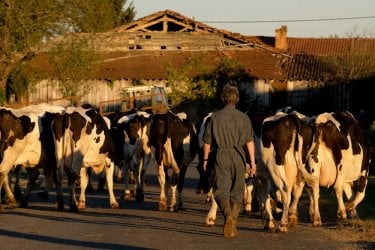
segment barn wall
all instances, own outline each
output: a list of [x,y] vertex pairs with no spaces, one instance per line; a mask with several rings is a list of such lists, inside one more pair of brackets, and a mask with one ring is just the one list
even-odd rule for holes
[[[128,80],[123,79],[110,82],[103,80],[97,80],[91,81],[91,91],[79,100],[79,103],[82,104],[87,103],[95,106],[99,108],[102,102],[112,100],[116,100],[122,98],[121,94],[124,88],[133,86],[133,80]],[[30,90],[28,99],[29,103],[49,102],[55,105],[69,106],[71,103],[65,99],[61,101],[62,95],[58,91],[56,87],[53,87],[54,84],[49,80],[43,80]],[[163,80],[160,81],[156,80],[142,80],[143,85],[149,85],[160,86],[165,87],[167,81]],[[120,105],[120,101],[112,104],[115,105]]]
[[[92,81],[92,90],[80,100],[80,104],[88,103],[98,107],[99,109],[101,102],[120,99],[122,98],[121,93],[124,88],[133,86],[133,81],[123,79],[110,82],[103,80],[98,80]],[[307,102],[312,100],[315,98],[323,95],[324,84],[316,81],[288,81],[286,84],[286,97],[284,105],[292,105],[298,107],[304,106]],[[257,79],[251,83],[247,82],[240,83],[240,88],[248,94],[252,100],[256,100],[256,104],[260,107],[270,107],[271,99],[275,90],[272,86],[272,80]],[[37,84],[29,94],[29,103],[38,102],[49,102],[58,105],[68,106],[71,102],[64,100],[55,100],[62,98],[57,89],[52,86],[51,81],[43,80]],[[167,81],[165,80],[141,80],[142,84],[166,87]],[[332,93],[339,93],[338,88],[335,88],[329,91],[329,96],[333,96]],[[122,105],[118,102],[112,105]],[[335,100],[337,103],[339,100]]]
[[245,91],[249,95],[252,100],[256,100],[257,105],[262,106],[268,107],[269,105],[269,100],[270,82],[267,80],[261,79],[257,79],[259,80],[253,80],[251,83],[247,82],[243,82],[239,83],[239,85],[240,89]]

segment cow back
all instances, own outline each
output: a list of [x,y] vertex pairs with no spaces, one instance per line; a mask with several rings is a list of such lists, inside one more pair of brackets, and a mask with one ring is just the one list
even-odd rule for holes
[[292,147],[294,147],[294,150],[297,150],[298,146],[296,138],[296,134],[300,129],[300,122],[296,116],[291,114],[279,114],[274,116],[266,118],[264,121],[262,126],[261,139],[263,147],[269,148],[273,145],[275,152],[275,160],[278,165],[285,165],[285,155],[288,150]]

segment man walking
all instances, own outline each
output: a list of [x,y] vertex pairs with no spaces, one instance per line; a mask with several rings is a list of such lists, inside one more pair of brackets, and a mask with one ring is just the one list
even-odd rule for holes
[[255,158],[255,150],[253,130],[251,122],[248,116],[235,107],[239,100],[239,90],[235,85],[225,84],[221,97],[225,107],[213,113],[210,120],[207,125],[203,139],[204,143],[203,148],[203,157],[204,161],[203,166],[204,170],[207,170],[207,163],[211,147],[215,148],[214,157],[210,157],[214,162],[215,183],[214,188],[214,195],[219,207],[223,214],[225,223],[223,231],[225,237],[237,237],[238,235],[236,228],[240,209],[243,197],[245,180],[246,152],[250,162],[251,173],[255,174],[256,169]]

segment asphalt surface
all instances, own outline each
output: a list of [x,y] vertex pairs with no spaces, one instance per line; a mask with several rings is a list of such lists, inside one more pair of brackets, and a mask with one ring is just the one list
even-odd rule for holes
[[[132,201],[128,202],[119,199],[123,192],[122,183],[115,183],[115,192],[120,204],[120,209],[110,209],[107,191],[95,191],[87,195],[87,208],[79,213],[70,213],[66,204],[65,211],[59,212],[55,210],[54,205],[55,195],[51,194],[48,201],[39,199],[36,193],[38,189],[33,191],[28,209],[18,208],[11,209],[5,206],[4,212],[0,215],[0,249],[362,249],[357,245],[344,240],[337,241],[332,235],[336,229],[325,226],[317,228],[311,226],[307,221],[303,221],[284,234],[264,231],[260,214],[248,215],[241,214],[238,225],[240,236],[233,239],[223,238],[222,233],[223,217],[218,214],[217,225],[213,227],[204,227],[203,222],[210,206],[205,203],[205,195],[195,193],[195,187],[198,179],[197,170],[193,167],[188,168],[185,188],[183,193],[185,209],[178,212],[164,212],[158,211],[159,188],[155,169],[148,169],[147,182],[145,189],[145,201],[141,203]],[[66,192],[65,199],[67,205],[68,196]]]

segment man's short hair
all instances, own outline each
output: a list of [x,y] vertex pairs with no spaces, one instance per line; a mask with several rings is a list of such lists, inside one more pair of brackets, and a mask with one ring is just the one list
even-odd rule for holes
[[239,92],[238,87],[232,84],[226,84],[223,88],[222,94],[221,97],[225,105],[229,104],[230,105],[235,105],[238,103],[239,99]]

